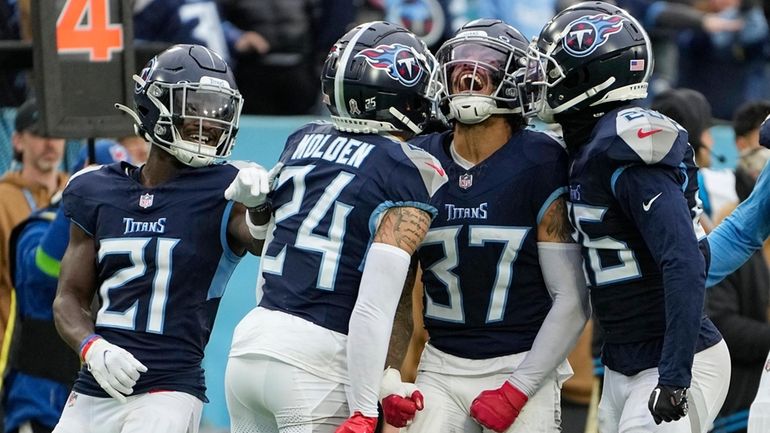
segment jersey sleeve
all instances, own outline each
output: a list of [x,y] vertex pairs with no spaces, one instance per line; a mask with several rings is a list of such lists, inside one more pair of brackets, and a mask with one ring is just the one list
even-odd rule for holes
[[660,384],[681,387],[690,387],[691,371],[696,342],[700,328],[703,311],[705,288],[705,259],[700,250],[686,200],[682,191],[683,176],[679,170],[663,166],[636,165],[628,167],[616,177],[613,189],[616,197],[625,214],[635,223],[662,274],[664,291],[666,324],[661,359],[658,367]]
[[62,202],[63,211],[66,217],[81,228],[92,237],[95,232],[97,215],[96,208],[99,203],[91,197],[97,196],[89,190],[100,182],[89,182],[90,173],[101,168],[98,166],[94,166],[83,169],[70,179],[63,193]]
[[687,132],[674,121],[663,115],[654,111],[633,107],[618,112],[615,121],[615,131],[620,140],[614,140],[607,152],[608,159],[621,163],[636,163],[664,165],[677,168],[683,159],[689,145]]
[[753,253],[762,247],[764,241],[770,234],[770,178],[770,164],[766,164],[760,175],[750,196],[743,202],[708,235],[711,252],[711,262],[708,274],[707,287],[711,287],[739,268]]
[[386,184],[387,203],[384,207],[407,206],[415,207],[430,213],[433,218],[437,215],[437,210],[431,202],[434,195],[449,180],[440,162],[431,155],[423,150],[405,143],[400,143],[403,151],[404,156],[394,163]]

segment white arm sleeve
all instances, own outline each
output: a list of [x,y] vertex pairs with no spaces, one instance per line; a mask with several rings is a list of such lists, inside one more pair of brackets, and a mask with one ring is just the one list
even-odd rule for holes
[[539,261],[546,286],[553,300],[553,304],[536,336],[531,349],[522,362],[508,380],[530,398],[540,387],[544,379],[550,374],[565,360],[577,341],[590,314],[590,308],[583,269],[580,245],[569,243],[538,242]]
[[372,243],[366,257],[357,300],[350,318],[347,342],[347,363],[351,387],[349,398],[350,413],[357,411],[368,417],[378,416],[377,406],[380,383],[388,348],[394,317],[410,264],[411,257],[408,253],[397,247],[382,243]]

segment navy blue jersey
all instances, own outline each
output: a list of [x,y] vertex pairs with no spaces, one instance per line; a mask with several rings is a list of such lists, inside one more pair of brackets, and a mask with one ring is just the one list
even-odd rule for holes
[[[134,394],[156,389],[184,391],[205,401],[204,373],[201,364],[220,300],[231,274],[240,258],[227,245],[227,224],[233,203],[224,199],[223,193],[239,170],[230,164],[183,169],[178,176],[155,188],[145,188],[140,181],[140,169],[121,162],[101,167],[72,178],[64,192],[63,205],[68,218],[93,237],[97,251],[97,273],[100,307],[96,320],[96,332],[110,342],[127,350],[148,368],[134,387]],[[84,367],[73,389],[88,395],[108,397]]]
[[329,122],[314,122],[303,127],[289,137],[279,162],[283,164],[275,190],[270,196],[275,214],[275,229],[262,257],[263,293],[259,306],[293,314],[328,329],[347,334],[349,318],[356,300],[366,252],[374,236],[380,218],[387,209],[398,206],[416,207],[435,215],[436,209],[429,203],[432,195],[447,180],[438,162],[427,153],[406,143],[374,134],[346,134],[335,130]]
[[445,169],[449,179],[448,185],[437,193],[433,202],[439,212],[418,252],[419,261],[423,271],[424,297],[424,322],[430,336],[430,344],[445,352],[465,358],[483,359],[511,354],[529,350],[552,304],[540,269],[537,248],[537,226],[550,204],[567,190],[567,153],[562,145],[547,134],[530,130],[522,130],[514,134],[507,144],[479,164],[467,170],[454,161],[448,149],[452,137],[450,133],[436,134],[412,141],[436,157]]
[[703,300],[708,248],[698,221],[701,211],[698,198],[697,170],[686,132],[673,121],[654,111],[633,107],[609,112],[596,125],[588,142],[573,154],[570,175],[570,217],[581,243],[594,312],[605,334],[603,361],[609,368],[627,375],[658,366],[661,384],[689,386],[693,352],[714,345],[721,338],[713,325],[703,312]]

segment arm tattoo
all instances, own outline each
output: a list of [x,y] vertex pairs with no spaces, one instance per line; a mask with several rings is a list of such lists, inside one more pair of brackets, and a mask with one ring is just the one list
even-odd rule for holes
[[546,231],[548,235],[553,241],[560,242],[572,242],[573,240],[571,235],[572,231],[572,227],[568,219],[565,201],[562,197],[555,201],[550,209],[546,214]]
[[404,286],[399,302],[394,320],[386,363],[385,367],[390,366],[398,369],[401,364],[406,354],[410,340],[413,326],[412,311],[412,292],[416,275],[416,260],[413,258]]
[[426,212],[412,207],[396,207],[387,211],[375,236],[374,241],[386,243],[400,248],[409,253],[410,255],[414,253],[421,242],[427,231],[431,221],[430,215]]

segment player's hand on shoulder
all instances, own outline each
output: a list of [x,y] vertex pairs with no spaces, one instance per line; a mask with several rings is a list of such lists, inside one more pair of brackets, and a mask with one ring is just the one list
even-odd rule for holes
[[378,421],[377,417],[367,417],[358,412],[356,412],[334,431],[337,433],[374,433]]
[[387,368],[384,373],[381,383],[379,398],[382,408],[385,421],[390,425],[401,428],[406,426],[414,419],[416,412],[423,409],[424,405],[424,400],[423,396],[415,384],[401,381],[401,376],[399,371],[392,368]]
[[126,403],[126,396],[133,394],[133,388],[142,373],[147,371],[147,367],[137,360],[131,353],[120,347],[110,343],[99,335],[92,335],[85,338],[81,346],[81,358],[87,366],[97,382],[109,395],[122,403]]
[[514,386],[511,382],[507,381],[499,388],[492,390],[487,390],[480,393],[473,401],[470,408],[470,414],[478,423],[484,427],[499,433],[506,431],[513,423],[528,400],[527,395]]
[[687,392],[687,388],[683,388],[663,385],[659,384],[652,392],[649,399],[648,406],[656,424],[661,424],[661,422],[669,422],[678,420],[687,415],[688,411]]
[[269,171],[260,165],[252,162],[248,162],[238,166],[239,171],[235,178],[227,188],[224,193],[225,199],[235,201],[243,204],[248,208],[253,208],[263,205],[267,200],[267,196],[271,189],[271,185],[283,165],[279,164]]

